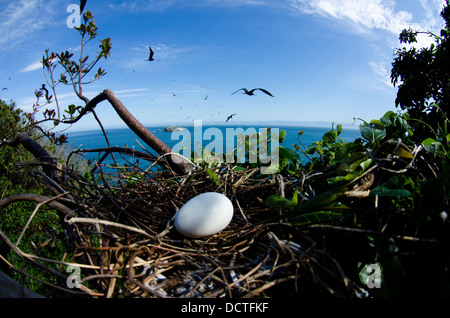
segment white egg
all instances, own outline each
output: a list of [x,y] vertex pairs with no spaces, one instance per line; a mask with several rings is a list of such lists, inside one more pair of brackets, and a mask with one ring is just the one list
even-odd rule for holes
[[231,201],[225,196],[219,193],[207,192],[196,196],[185,203],[175,215],[174,222],[175,227],[178,232],[185,236],[193,238],[199,238],[209,236],[219,232],[228,226],[232,219],[233,215],[233,206]]

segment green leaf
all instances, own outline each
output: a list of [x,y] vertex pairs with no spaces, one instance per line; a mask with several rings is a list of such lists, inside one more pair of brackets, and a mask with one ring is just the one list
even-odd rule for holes
[[371,120],[371,124],[361,124],[360,126],[360,130],[362,137],[371,142],[374,142],[379,141],[386,137],[386,131],[382,126],[381,122],[377,121],[380,125],[379,127],[378,124],[373,124]]
[[374,119],[370,121],[370,124],[374,127],[380,129],[382,129],[384,127],[381,121],[380,120],[376,120]]
[[294,192],[293,197],[291,203],[291,204],[295,206],[296,205],[298,204],[298,189]]
[[272,207],[287,207],[291,205],[291,201],[279,195],[272,195],[265,199],[265,204]]
[[303,211],[327,205],[334,202],[336,200],[343,195],[344,195],[347,190],[348,189],[344,186],[338,186],[326,192],[320,194],[308,200],[303,204],[300,206],[299,211]]
[[394,197],[403,198],[412,196],[411,192],[402,188],[410,182],[405,176],[401,175],[399,176],[395,176],[391,178],[385,183],[375,188],[370,191],[370,196],[374,196],[376,195],[382,197]]
[[288,148],[287,148],[280,146],[279,149],[279,155],[280,159],[287,159],[293,162],[294,163],[301,164],[301,159],[297,152],[295,150]]
[[323,140],[326,144],[330,144],[335,142],[337,137],[338,137],[338,132],[334,130],[331,130],[324,134],[322,138]]
[[337,172],[338,176],[344,176],[351,173],[355,172],[359,167],[363,168],[363,170],[369,165],[370,165],[372,161],[369,162],[367,158],[369,156],[366,154],[361,152],[357,152],[347,159],[342,163],[338,166]]
[[431,138],[428,138],[422,142],[422,146],[423,145],[426,152],[430,153],[434,156],[436,157],[442,145],[441,143]]
[[375,188],[370,191],[370,196],[389,197],[395,197],[402,198],[409,197],[412,195],[410,191],[403,189],[392,189],[388,188],[382,185]]
[[438,142],[434,139],[432,138],[428,138],[426,139],[421,143],[425,146],[425,147],[430,146]]
[[213,171],[207,168],[206,171],[207,174],[217,186],[221,186],[222,185],[216,173]]

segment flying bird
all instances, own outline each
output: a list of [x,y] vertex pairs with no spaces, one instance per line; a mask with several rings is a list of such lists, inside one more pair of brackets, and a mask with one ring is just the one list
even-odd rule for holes
[[260,88],[256,88],[249,91],[245,88],[242,88],[238,90],[231,94],[232,95],[238,92],[239,91],[243,90],[245,92],[242,94],[246,94],[250,96],[253,96],[255,91],[258,90],[262,91],[263,92],[268,95],[273,97],[273,95],[271,93],[264,89]]
[[8,90],[7,87],[5,87],[1,90],[3,91],[4,90]]
[[229,116],[228,117],[226,121],[227,122],[234,116],[238,114],[232,114]]
[[153,55],[154,57],[154,52],[151,47],[149,47],[150,53],[148,60],[149,61],[154,61]]
[[49,99],[49,91],[46,89],[45,84],[42,84],[41,90],[44,90],[45,92],[45,97],[48,101]]
[[86,4],[86,1],[88,0],[80,0],[80,14],[82,13]]

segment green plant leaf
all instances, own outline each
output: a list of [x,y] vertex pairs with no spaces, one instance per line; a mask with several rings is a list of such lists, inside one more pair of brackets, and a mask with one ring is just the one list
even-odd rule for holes
[[442,145],[439,141],[435,141],[437,140],[430,138],[426,138],[422,143],[426,152],[430,153],[434,156],[436,157]]
[[207,168],[206,171],[207,174],[211,179],[217,186],[221,186],[222,185],[216,173],[213,171]]
[[326,144],[330,144],[335,142],[337,137],[338,137],[338,132],[334,130],[331,130],[324,134],[322,138],[325,143]]
[[352,173],[359,167],[361,163],[365,161],[367,157],[367,154],[361,152],[357,152],[351,156],[338,166],[337,173],[340,176],[344,176],[350,173]]
[[406,185],[411,182],[405,176],[401,175],[399,176],[395,176],[391,178],[385,183],[371,190],[370,196],[375,196],[375,195],[383,197],[394,197],[403,198],[412,196],[411,192],[402,188]]
[[344,186],[338,186],[330,190],[320,194],[308,200],[303,204],[299,207],[299,211],[304,211],[327,205],[334,202],[336,200],[343,195],[344,195],[347,190],[348,189]]
[[391,189],[382,185],[380,186],[375,188],[370,191],[370,196],[389,197],[396,197],[400,198],[409,197],[413,194],[407,190],[403,189]]
[[[375,121],[371,121],[371,125],[366,123],[360,125],[360,130],[362,137],[371,142],[374,142],[379,141],[386,137],[386,131],[384,127],[383,129],[381,122],[376,120],[377,124],[372,123]],[[378,125],[379,122],[380,125]]]
[[291,201],[279,195],[272,195],[265,199],[265,204],[272,207],[278,207],[282,208],[283,207],[287,207],[291,205]]

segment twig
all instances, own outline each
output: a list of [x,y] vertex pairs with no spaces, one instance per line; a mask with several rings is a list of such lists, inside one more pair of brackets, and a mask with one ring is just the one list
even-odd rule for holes
[[32,213],[22,231],[17,240],[15,245],[18,246],[22,238],[28,227],[35,215],[42,205],[45,205],[51,202],[60,198],[61,197],[66,195],[70,193],[71,192],[66,192],[42,202],[38,203],[38,204]]
[[81,223],[92,224],[100,224],[108,226],[116,227],[124,229],[135,232],[141,234],[150,238],[154,238],[153,236],[144,231],[140,229],[129,226],[122,224],[105,220],[96,219],[88,218],[74,217],[66,221],[69,224]]

